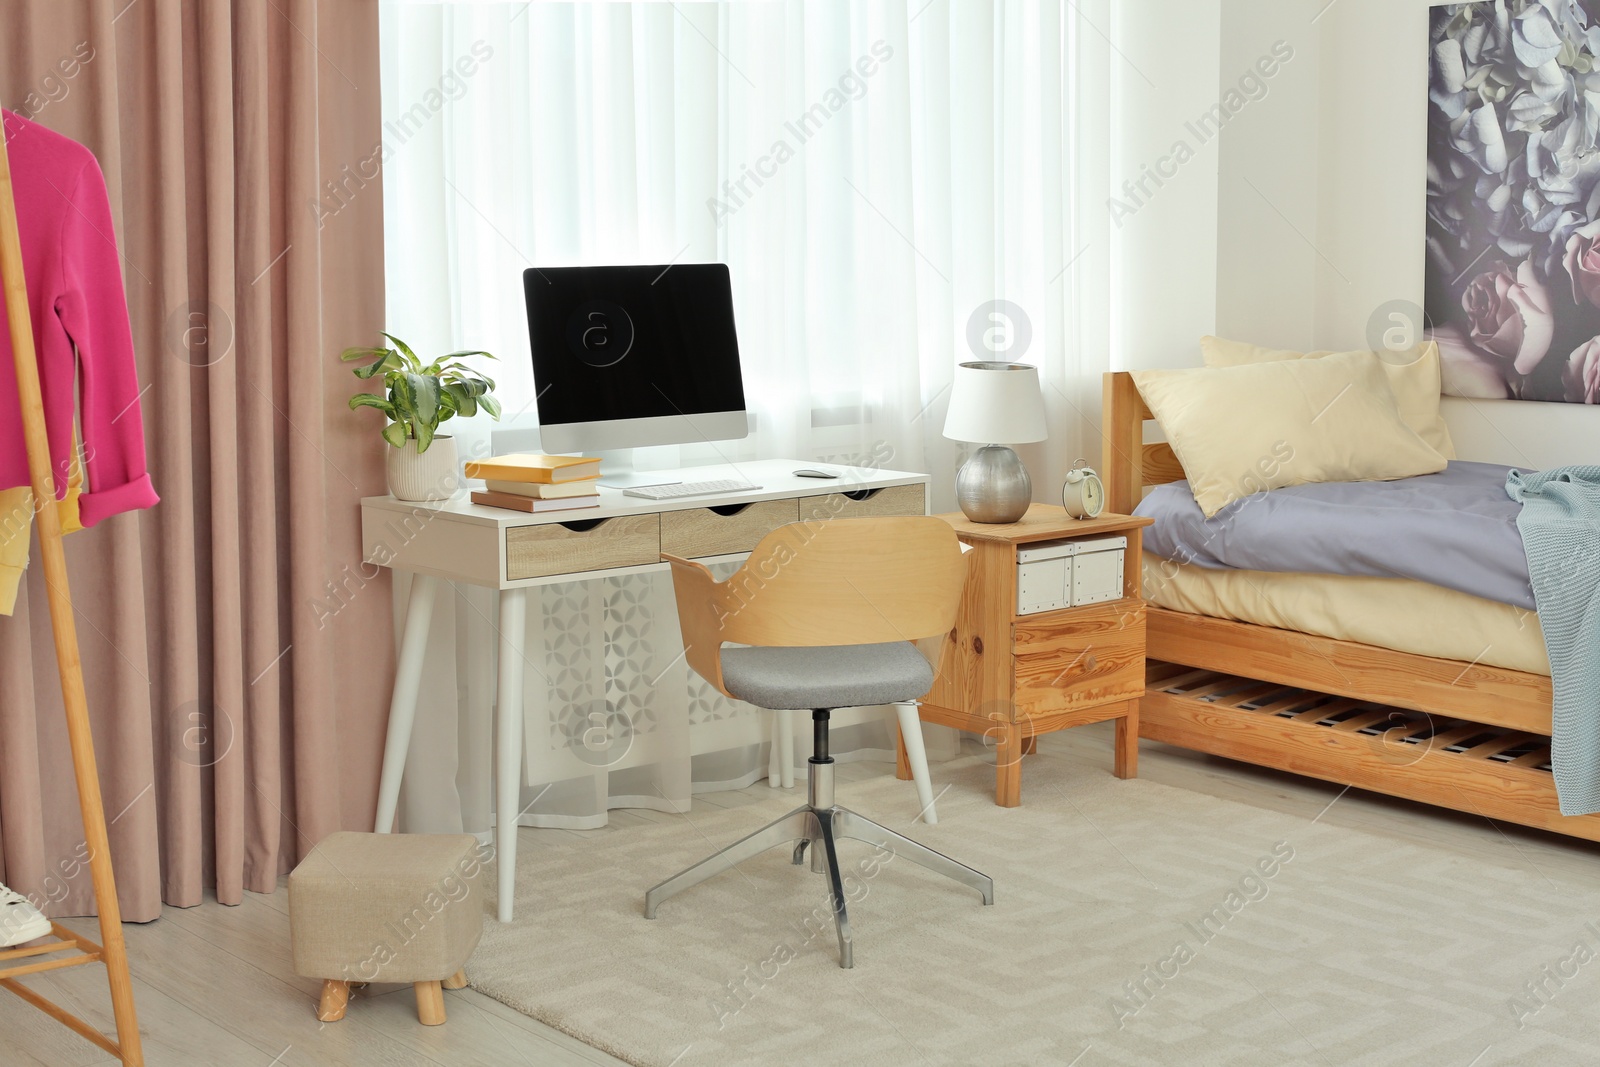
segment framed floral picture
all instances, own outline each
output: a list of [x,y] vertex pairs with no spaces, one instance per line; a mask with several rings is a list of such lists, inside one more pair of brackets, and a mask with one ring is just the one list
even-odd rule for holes
[[1429,335],[1440,344],[1444,393],[1470,397],[1584,403],[1600,403],[1600,0],[1489,0],[1431,8],[1428,126],[1425,312]]

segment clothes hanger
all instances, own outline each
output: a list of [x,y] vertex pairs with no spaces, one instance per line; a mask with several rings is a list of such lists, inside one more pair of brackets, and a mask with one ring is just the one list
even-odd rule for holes
[[[25,280],[9,154],[0,135],[0,265],[41,548],[41,558],[64,703],[66,723],[101,934],[100,945],[52,922],[52,942],[0,951],[0,988],[6,989],[111,1054],[128,1067],[143,1067],[144,1062],[122,927],[64,552]],[[116,1042],[85,1021],[16,981],[20,976],[97,962],[106,965],[117,1035]]]

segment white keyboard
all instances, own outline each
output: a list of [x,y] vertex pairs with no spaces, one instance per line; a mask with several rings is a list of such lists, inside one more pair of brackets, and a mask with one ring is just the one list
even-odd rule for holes
[[624,489],[622,495],[657,501],[759,490],[760,486],[734,480],[716,480],[701,482],[692,482]]

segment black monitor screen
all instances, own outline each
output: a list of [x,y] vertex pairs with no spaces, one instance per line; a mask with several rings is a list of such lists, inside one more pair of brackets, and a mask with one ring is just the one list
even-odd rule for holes
[[745,411],[744,397],[728,267],[723,264],[533,268],[523,271],[539,420],[550,425]]

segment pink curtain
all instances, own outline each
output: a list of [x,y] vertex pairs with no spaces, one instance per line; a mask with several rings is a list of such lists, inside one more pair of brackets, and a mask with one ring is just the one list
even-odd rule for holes
[[[388,576],[361,567],[358,498],[384,491],[381,444],[372,424],[344,407],[356,383],[335,359],[342,346],[373,341],[383,317],[381,186],[361,170],[381,138],[377,0],[5,0],[0,5],[0,103],[89,146],[108,177],[140,367],[149,463],[162,504],[70,536],[67,551],[123,913],[130,921],[155,919],[162,904],[197,905],[209,886],[224,903],[238,903],[244,890],[267,892],[319,838],[337,829],[370,828],[393,663]],[[0,879],[64,916],[93,912],[42,582],[31,573],[13,619],[0,618]]]

